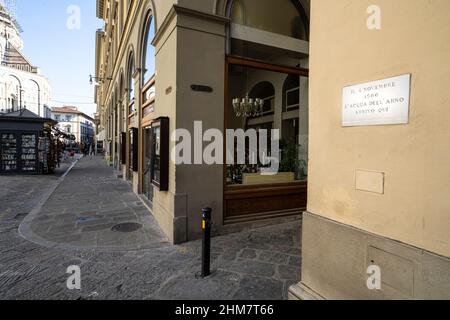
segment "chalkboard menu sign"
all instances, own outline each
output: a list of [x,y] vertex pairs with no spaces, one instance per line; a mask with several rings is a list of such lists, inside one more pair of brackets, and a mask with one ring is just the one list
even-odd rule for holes
[[13,133],[2,133],[0,137],[1,137],[0,145],[1,155],[1,163],[0,167],[2,172],[10,172],[17,171],[18,166],[17,159],[17,135]]

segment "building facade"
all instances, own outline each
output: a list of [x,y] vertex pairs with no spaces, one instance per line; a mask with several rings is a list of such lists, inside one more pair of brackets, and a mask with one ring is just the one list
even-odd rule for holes
[[73,134],[76,138],[76,142],[81,143],[94,143],[95,131],[95,120],[89,116],[81,112],[75,107],[69,106],[63,107],[56,107],[52,108],[52,119],[58,122],[57,127],[64,132],[69,134]]
[[38,68],[32,64],[23,54],[22,51],[24,44],[20,36],[21,30],[19,25],[6,9],[0,4],[0,59],[1,63],[0,68],[0,113],[5,113],[17,111],[21,109],[27,109],[41,117],[46,118],[50,118],[51,114],[49,106],[51,97],[51,88],[49,82],[44,76],[40,74]]
[[[97,0],[97,16],[105,21],[105,28],[96,32],[96,97],[99,125],[107,142],[108,160],[146,201],[162,228],[174,244],[195,239],[201,235],[201,208],[212,207],[215,233],[221,233],[264,221],[286,221],[303,215],[302,280],[290,289],[291,298],[447,298],[450,291],[450,200],[448,141],[450,137],[447,79],[450,75],[449,48],[450,22],[444,15],[450,8],[448,1],[380,1],[376,7],[366,0],[350,0],[345,7],[332,0],[280,0],[275,7],[271,0],[177,0],[119,1]],[[208,149],[216,136],[205,134],[209,130],[278,130],[280,144],[278,174],[261,175],[266,166],[260,163],[248,163],[250,151],[246,151],[244,164],[208,164],[194,156],[183,163],[175,162],[171,153],[181,141],[179,131],[191,133],[194,142],[186,144],[194,151]],[[384,273],[381,290],[370,290],[367,284],[367,270],[378,265]],[[398,88],[405,96],[379,100],[380,89],[392,89],[395,94]],[[347,104],[342,102],[365,90],[371,90],[358,101]],[[401,120],[390,116],[390,106],[403,112]],[[385,80],[406,74],[408,83]],[[215,156],[224,160],[226,151],[216,147]],[[378,80],[382,84],[363,85]],[[372,117],[385,111],[386,116]],[[366,117],[359,123],[357,117]]]

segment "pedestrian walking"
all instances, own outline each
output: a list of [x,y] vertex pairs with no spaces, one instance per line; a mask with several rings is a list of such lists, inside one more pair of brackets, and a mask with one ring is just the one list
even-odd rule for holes
[[84,149],[83,154],[86,158],[87,157],[89,153],[89,144],[85,143],[84,145]]
[[84,142],[80,143],[80,153],[83,155],[85,155],[85,148],[86,148],[84,143],[82,143]]
[[95,155],[94,152],[94,148],[92,142],[89,146],[89,152],[90,158],[92,161],[92,156]]

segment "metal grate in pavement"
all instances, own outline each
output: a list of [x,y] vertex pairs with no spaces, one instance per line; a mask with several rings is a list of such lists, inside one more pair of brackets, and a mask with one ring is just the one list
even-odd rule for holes
[[111,230],[115,232],[130,233],[134,232],[142,228],[142,225],[137,223],[122,223],[112,227],[112,229]]

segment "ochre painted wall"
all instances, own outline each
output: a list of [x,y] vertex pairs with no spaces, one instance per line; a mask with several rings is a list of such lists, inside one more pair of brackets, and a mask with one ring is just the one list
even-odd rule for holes
[[[445,256],[450,257],[450,1],[446,0],[369,0],[314,0],[312,4],[310,72],[310,166],[308,210],[312,213]],[[399,75],[412,73],[410,116],[410,124],[398,125],[345,128],[341,126],[342,98],[342,89],[346,86]],[[371,170],[385,173],[385,195],[355,190],[355,169]],[[366,25],[368,5],[377,4],[381,9],[382,27],[381,31],[370,31]]]

